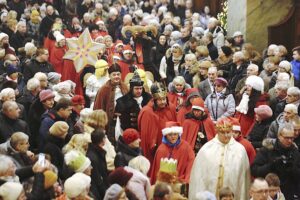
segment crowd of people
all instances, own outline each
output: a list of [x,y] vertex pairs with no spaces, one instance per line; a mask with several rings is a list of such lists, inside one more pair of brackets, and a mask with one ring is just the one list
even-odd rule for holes
[[[210,14],[209,6],[205,6],[201,12],[195,9],[192,0],[0,0],[0,190],[0,200],[18,200],[31,199],[36,200],[87,200],[91,199],[100,200],[179,200],[183,199],[200,200],[300,200],[300,194],[300,46],[290,49],[280,44],[271,44],[262,52],[258,52],[252,44],[247,42],[240,31],[236,30],[233,35],[229,35],[217,19]],[[84,48],[84,53],[77,55],[78,63],[63,57],[73,48],[80,52],[81,48],[72,46],[74,41],[86,46],[87,40],[79,38],[86,29],[89,33],[89,37],[96,44],[101,44],[97,50],[97,62],[84,65],[79,72],[76,64],[85,62],[89,58],[91,51]]]

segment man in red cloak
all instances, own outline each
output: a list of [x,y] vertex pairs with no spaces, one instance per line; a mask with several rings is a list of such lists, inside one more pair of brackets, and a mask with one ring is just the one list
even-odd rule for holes
[[147,105],[143,107],[139,114],[138,119],[138,129],[140,130],[141,138],[141,146],[145,156],[152,164],[157,147],[161,144],[162,138],[161,131],[165,126],[166,121],[176,121],[176,109],[174,105],[168,103],[167,96],[167,92],[165,87],[160,83],[154,83],[151,87],[151,92],[153,96],[153,100],[150,101]]
[[49,58],[49,62],[53,65],[54,70],[58,73],[62,74],[63,67],[64,63],[63,56],[65,55],[66,49],[66,42],[65,38],[60,32],[56,31],[55,34],[56,43],[55,44],[52,48],[51,51],[52,52]]
[[187,113],[185,117],[186,117],[185,121],[183,123],[183,132],[182,139],[188,142],[196,154],[204,144],[208,141],[212,139],[213,139],[216,134],[215,127],[214,129],[214,124],[211,119],[205,111],[203,100],[202,102],[200,98],[195,98],[192,103],[192,108],[191,112]]
[[181,134],[182,136],[183,129],[178,122],[170,121],[166,123],[166,127],[162,131],[163,138],[162,139],[162,144],[159,146],[155,155],[154,161],[152,165],[151,176],[151,182],[153,185],[156,181],[157,174],[159,170],[160,166],[160,160],[163,158],[174,159],[178,161],[177,167],[178,179],[182,182],[189,183],[189,179],[194,159],[195,159],[195,155],[191,147],[186,141],[181,139]]

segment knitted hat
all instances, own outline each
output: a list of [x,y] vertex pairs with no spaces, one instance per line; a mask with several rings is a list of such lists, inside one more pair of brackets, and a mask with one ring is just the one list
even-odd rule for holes
[[178,133],[180,137],[182,135],[183,131],[183,129],[178,122],[170,121],[168,121],[168,123],[167,121],[164,129],[162,129],[162,133],[164,137],[165,136],[171,133]]
[[143,86],[144,83],[141,79],[139,74],[137,70],[134,72],[134,74],[132,78],[129,82],[130,83],[130,87],[139,86]]
[[114,183],[121,185],[119,186],[125,187],[133,175],[133,173],[129,172],[128,172],[123,168],[125,167],[119,167],[114,170],[114,171],[109,174],[108,179],[111,185],[112,184],[116,184]]
[[45,89],[47,90],[42,90],[39,94],[40,102],[50,99],[55,97],[55,95],[53,91],[49,89]]
[[232,124],[232,129],[233,131],[237,131],[241,132],[241,128],[239,120],[236,118],[231,117],[230,120]]
[[127,144],[129,144],[133,142],[138,139],[139,139],[139,132],[136,130],[132,128],[130,128],[126,129],[123,133],[123,141]]
[[289,72],[291,69],[291,63],[285,60],[281,61],[279,64],[279,68],[284,68],[286,72]]
[[123,54],[130,53],[132,53],[133,55],[134,52],[131,47],[130,45],[125,45],[123,48]]
[[27,42],[24,47],[25,52],[27,52],[31,50],[36,50],[37,48],[33,43],[29,42]]
[[243,36],[242,32],[238,31],[236,31],[235,33],[234,31],[233,38],[239,36]]
[[17,200],[23,190],[23,188],[22,184],[15,182],[7,182],[2,185],[1,184],[0,191],[0,196],[1,196],[3,200]]
[[90,159],[85,156],[85,155],[80,152],[75,150],[72,150],[65,154],[65,162],[68,167],[75,172],[84,172],[91,164],[91,163]]
[[62,121],[58,121],[56,122],[50,127],[49,132],[51,135],[58,136],[62,136],[67,134],[69,129],[69,125],[66,122]]
[[203,100],[199,98],[195,98],[193,102],[192,103],[192,109],[196,109],[199,110],[204,111],[204,104]]
[[49,189],[51,187],[56,183],[58,178],[57,174],[50,170],[48,170],[44,172],[44,187],[45,189]]
[[12,65],[8,65],[6,69],[7,75],[9,76],[14,73],[17,73],[18,72],[18,68],[17,67]]
[[83,96],[81,95],[76,95],[72,97],[71,102],[72,100],[72,104],[73,106],[76,105],[85,105],[85,101]]
[[113,64],[113,65],[109,67],[108,72],[110,74],[114,72],[121,72],[121,69],[119,65],[117,64]]
[[7,34],[2,32],[1,34],[0,32],[0,41],[2,41],[5,37],[9,37]]
[[82,173],[76,173],[65,181],[64,186],[65,192],[68,198],[74,198],[78,196],[82,193],[86,191],[86,190],[89,186],[91,181],[91,178],[88,176]]
[[257,115],[263,120],[267,119],[271,117],[272,117],[273,113],[272,109],[267,105],[260,105],[259,107],[255,108],[254,107],[254,111],[256,114]]
[[258,91],[259,91],[263,92],[264,90],[264,82],[262,78],[254,75],[249,76],[246,80],[245,85],[249,85],[250,86],[254,89]]
[[218,85],[216,84],[221,85],[223,85],[221,86],[226,87],[228,84],[227,80],[221,77],[219,77],[215,79],[215,85]]
[[52,83],[56,83],[59,82],[60,78],[61,80],[62,75],[59,73],[54,72],[50,72],[46,75],[48,76],[48,81]]
[[99,60],[97,60],[95,64],[95,67],[96,69],[101,68],[108,68],[109,66],[109,65],[105,60],[101,59]]
[[227,57],[231,55],[233,52],[231,48],[227,46],[222,46],[221,49],[222,51]]
[[118,199],[120,194],[123,190],[123,189],[120,185],[116,184],[114,184],[110,186],[106,191],[104,198],[104,200],[113,200]]

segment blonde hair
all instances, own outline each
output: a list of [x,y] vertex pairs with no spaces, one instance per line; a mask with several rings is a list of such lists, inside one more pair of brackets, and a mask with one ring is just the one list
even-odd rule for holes
[[198,55],[199,56],[204,57],[208,57],[209,56],[209,52],[207,47],[205,46],[198,46],[197,48],[196,46],[196,51]]
[[88,138],[83,134],[74,134],[71,139],[63,148],[62,152],[65,154],[72,150],[77,150],[86,155],[86,148],[85,150],[84,146],[87,146],[89,142],[88,143]]
[[89,116],[86,121],[86,124],[90,126],[95,129],[99,128],[104,129],[105,129],[106,126],[108,122],[108,118],[106,112],[104,110],[100,109],[101,110],[94,110]]

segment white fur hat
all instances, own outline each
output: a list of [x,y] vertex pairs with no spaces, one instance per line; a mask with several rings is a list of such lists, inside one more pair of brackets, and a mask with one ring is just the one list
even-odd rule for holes
[[234,31],[233,38],[239,36],[243,36],[242,32],[238,31],[236,31],[235,33]]
[[9,37],[7,34],[2,32],[1,34],[0,32],[0,42],[3,38],[4,40],[4,37]]
[[25,52],[27,52],[32,49],[36,49],[35,45],[31,42],[28,42],[26,43],[24,48]]
[[164,137],[165,136],[171,133],[178,133],[179,135],[180,136],[181,136],[183,132],[183,128],[180,126],[178,122],[170,121],[168,122],[166,122],[166,128],[162,129],[162,133]]
[[23,188],[22,184],[15,182],[5,182],[0,188],[0,196],[1,196],[3,200],[17,200],[23,190]]
[[90,184],[91,180],[92,179],[88,176],[82,173],[75,173],[75,174],[66,180],[64,184],[65,192],[68,198],[74,198],[80,195],[86,191]]
[[255,89],[255,90],[260,91],[263,93],[264,89],[264,82],[262,78],[254,75],[249,76],[246,80],[245,85],[248,85]]

